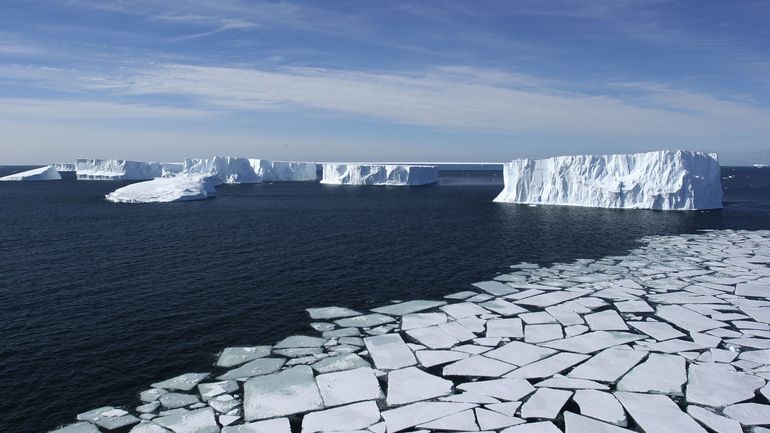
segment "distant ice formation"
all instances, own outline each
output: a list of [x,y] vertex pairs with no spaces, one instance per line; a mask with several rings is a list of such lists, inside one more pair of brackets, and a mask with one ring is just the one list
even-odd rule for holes
[[257,174],[262,177],[263,181],[268,182],[303,181],[313,181],[317,180],[317,164],[314,162],[274,161],[259,159],[250,159],[251,166]]
[[388,185],[399,186],[432,184],[438,182],[438,171],[437,166],[412,165],[353,164],[338,163],[323,163],[323,171],[322,184],[346,185]]
[[157,202],[161,203],[183,201],[202,200],[216,195],[215,185],[216,180],[209,177],[197,175],[180,175],[172,177],[160,177],[149,181],[139,182],[120,188],[106,196],[107,200],[118,203],[148,203]]
[[42,167],[10,175],[0,178],[0,181],[35,181],[58,180],[62,179],[58,171],[54,167],[49,165],[49,166]]
[[613,208],[671,210],[697,210],[722,208],[722,191],[720,177],[720,167],[715,155],[703,152],[677,151],[659,151],[635,154],[563,156],[537,160],[527,159],[515,160],[504,165],[504,190],[493,200],[497,202]]
[[186,174],[194,174],[218,177],[221,181],[218,183],[237,184],[261,183],[262,179],[254,170],[251,165],[249,159],[233,157],[215,157],[206,159],[200,158],[185,158],[184,162],[183,171]]
[[163,168],[161,163],[106,159],[78,159],[76,163],[76,174],[78,180],[150,180],[162,175]]
[[52,166],[60,173],[70,173],[70,172],[74,173],[76,170],[76,164],[72,163],[56,163]]

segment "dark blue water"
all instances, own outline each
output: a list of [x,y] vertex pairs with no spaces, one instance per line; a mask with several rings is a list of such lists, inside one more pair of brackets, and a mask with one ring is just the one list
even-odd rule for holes
[[[217,350],[230,345],[271,344],[289,334],[310,331],[303,308],[336,304],[357,308],[372,307],[393,299],[436,298],[492,276],[518,261],[550,262],[625,253],[641,236],[690,232],[705,228],[770,229],[770,169],[725,168],[725,210],[706,212],[662,212],[503,205],[490,202],[502,187],[499,173],[444,172],[440,185],[414,188],[339,187],[300,183],[229,186],[218,187],[219,197],[207,201],[157,205],[108,204],[102,197],[122,183],[74,181],[0,184],[0,432],[40,432],[74,420],[74,414],[103,405],[136,404],[136,394],[154,381],[189,371],[207,371]],[[19,170],[0,167],[0,176]]]

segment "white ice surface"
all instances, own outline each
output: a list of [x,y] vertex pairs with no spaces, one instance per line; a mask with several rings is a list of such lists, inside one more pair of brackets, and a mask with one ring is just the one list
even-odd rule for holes
[[106,195],[106,200],[117,203],[163,203],[185,201],[202,200],[216,196],[215,181],[208,177],[192,175],[181,175],[167,178],[158,177],[152,180],[135,183],[120,188]]
[[321,184],[348,185],[386,185],[395,186],[424,185],[438,182],[438,169],[434,166],[406,165],[390,165],[386,164],[380,165],[334,163],[324,163]]
[[721,174],[719,164],[715,156],[699,152],[679,151],[658,151],[636,154],[562,156],[538,160],[526,159],[515,160],[504,165],[504,190],[495,198],[495,202],[639,209],[680,210],[713,209],[722,208]]
[[0,178],[0,181],[37,181],[58,180],[62,179],[58,171],[51,165],[43,167],[37,168],[30,170],[5,176]]
[[250,164],[257,175],[261,177],[264,182],[310,181],[317,181],[317,164],[313,162],[275,161],[260,159],[249,159]]
[[78,180],[148,180],[162,176],[163,171],[162,163],[122,160],[100,159],[78,159],[76,162],[76,175]]

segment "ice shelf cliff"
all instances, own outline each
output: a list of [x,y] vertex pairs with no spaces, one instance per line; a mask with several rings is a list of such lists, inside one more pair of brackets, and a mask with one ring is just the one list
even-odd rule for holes
[[49,166],[42,167],[10,175],[0,178],[0,181],[35,181],[58,180],[62,179],[58,171],[54,167],[49,165]]
[[78,180],[149,180],[162,175],[163,167],[161,163],[123,160],[105,159],[78,159],[76,163],[76,175]]
[[76,164],[72,163],[56,163],[52,166],[60,173],[72,173],[76,172]]
[[160,178],[136,183],[120,188],[106,196],[107,200],[118,203],[150,203],[155,202],[160,203],[197,200],[202,200],[216,195],[215,184],[217,180],[209,177],[196,175],[179,175],[174,177]]
[[218,183],[237,184],[262,183],[262,178],[254,171],[249,159],[245,158],[229,157],[222,157],[218,156],[213,158],[184,158],[183,173],[188,174],[194,174],[217,177],[221,182]]
[[647,153],[606,155],[583,155],[563,156],[537,160],[518,159],[504,165],[504,189],[493,201],[500,202],[545,205],[560,205],[610,208],[672,210],[697,210],[722,208],[722,191],[720,177],[720,168],[716,155],[689,151],[656,151]]
[[323,163],[323,171],[322,184],[346,185],[381,185],[404,186],[424,185],[438,182],[438,170],[436,166],[409,165],[354,164],[336,163]]
[[317,164],[313,162],[275,161],[260,159],[249,159],[250,163],[255,172],[266,182],[306,181],[313,181],[317,180]]

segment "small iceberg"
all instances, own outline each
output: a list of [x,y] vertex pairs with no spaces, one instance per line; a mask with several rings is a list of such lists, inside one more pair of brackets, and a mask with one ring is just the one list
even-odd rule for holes
[[10,175],[0,178],[0,181],[37,181],[58,180],[62,179],[58,171],[54,167],[49,165],[49,166],[42,167],[18,173]]
[[404,186],[426,185],[438,182],[438,170],[437,166],[414,165],[368,164],[324,163],[321,184],[344,185],[371,185]]
[[117,203],[162,203],[183,201],[202,200],[216,196],[215,180],[210,177],[200,176],[181,175],[167,178],[156,178],[152,180],[132,184],[118,189],[105,196],[107,200]]

